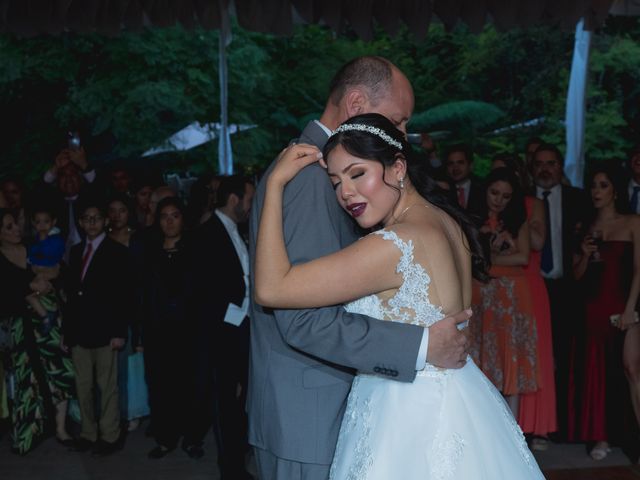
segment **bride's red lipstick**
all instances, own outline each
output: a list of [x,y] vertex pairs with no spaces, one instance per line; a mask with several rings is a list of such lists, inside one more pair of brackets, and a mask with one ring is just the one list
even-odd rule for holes
[[366,208],[367,203],[356,203],[348,205],[347,204],[346,208],[354,218],[355,218],[363,214]]

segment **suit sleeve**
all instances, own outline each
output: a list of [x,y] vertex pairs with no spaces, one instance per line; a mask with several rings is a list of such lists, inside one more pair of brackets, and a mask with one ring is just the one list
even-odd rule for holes
[[[418,326],[377,320],[363,315],[348,313],[342,305],[321,308],[301,310],[275,310],[274,315],[280,332],[288,345],[307,354],[329,362],[353,368],[366,373],[385,373],[401,381],[411,381],[415,378],[417,358],[424,330]],[[292,264],[302,263],[339,250],[341,246],[341,229],[339,216],[344,214],[340,208],[324,171],[318,165],[311,165],[298,174],[286,187],[283,205],[286,247]],[[264,195],[264,180],[259,189],[259,206]],[[257,227],[257,213],[254,221],[251,227]]]

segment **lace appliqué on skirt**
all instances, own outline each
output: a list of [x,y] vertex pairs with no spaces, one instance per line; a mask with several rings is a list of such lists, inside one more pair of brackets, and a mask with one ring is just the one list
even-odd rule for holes
[[370,446],[371,424],[372,411],[370,398],[362,399],[356,394],[357,386],[360,378],[356,376],[352,388],[352,392],[349,397],[336,447],[336,454],[330,472],[330,479],[334,479],[335,467],[338,464],[339,454],[343,449],[342,445],[344,437],[355,432],[358,438],[353,452],[354,460],[350,465],[348,475],[345,480],[360,480],[365,479],[373,463],[373,454]]

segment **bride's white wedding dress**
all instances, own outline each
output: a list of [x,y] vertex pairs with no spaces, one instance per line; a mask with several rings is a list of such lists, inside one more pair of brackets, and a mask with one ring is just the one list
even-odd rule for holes
[[[523,435],[501,395],[469,358],[465,366],[458,370],[446,370],[427,365],[424,371],[419,372],[413,383],[402,383],[373,375],[359,374],[354,380],[340,432],[330,475],[332,480],[502,480],[544,479],[526,443]],[[346,310],[381,319],[429,326],[444,317],[440,308],[430,303],[428,291],[430,277],[421,265],[414,261],[412,241],[405,242],[393,231],[382,230],[374,232],[395,243],[402,253],[397,269],[403,276],[403,284],[392,298],[384,302],[374,294],[346,304]]]

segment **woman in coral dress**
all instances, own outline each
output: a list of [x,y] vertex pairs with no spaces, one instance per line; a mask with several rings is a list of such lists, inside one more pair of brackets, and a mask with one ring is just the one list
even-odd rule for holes
[[599,167],[594,173],[591,184],[591,195],[593,207],[592,221],[585,228],[586,234],[580,252],[574,259],[574,274],[581,283],[586,296],[586,334],[583,345],[578,345],[575,362],[579,370],[575,376],[583,381],[575,387],[576,409],[576,432],[571,432],[576,440],[596,443],[589,454],[596,460],[602,460],[610,451],[609,442],[620,440],[629,420],[624,413],[629,411],[629,391],[636,419],[640,417],[640,330],[637,319],[636,307],[640,290],[640,218],[635,215],[624,215],[627,206],[624,185],[616,171],[608,167]]
[[537,333],[533,311],[533,303],[524,268],[529,262],[530,250],[529,229],[523,195],[517,177],[509,168],[495,168],[486,179],[484,214],[484,223],[481,230],[491,251],[491,280],[485,284],[474,282],[473,300],[474,316],[471,323],[472,339],[472,356],[480,368],[506,398],[517,419],[519,395],[537,391],[539,384],[537,352]]
[[[548,434],[557,430],[556,398],[552,341],[551,319],[548,293],[540,271],[541,252],[546,238],[544,205],[542,201],[527,194],[525,201],[529,228],[531,249],[529,262],[524,269],[533,303],[533,311],[537,333],[537,349],[539,376],[538,389],[534,392],[521,394],[517,420],[524,433],[533,435],[531,449],[546,450]],[[526,190],[526,167],[517,155],[502,154],[493,158],[492,169],[503,167],[509,168],[519,177],[521,186]]]

